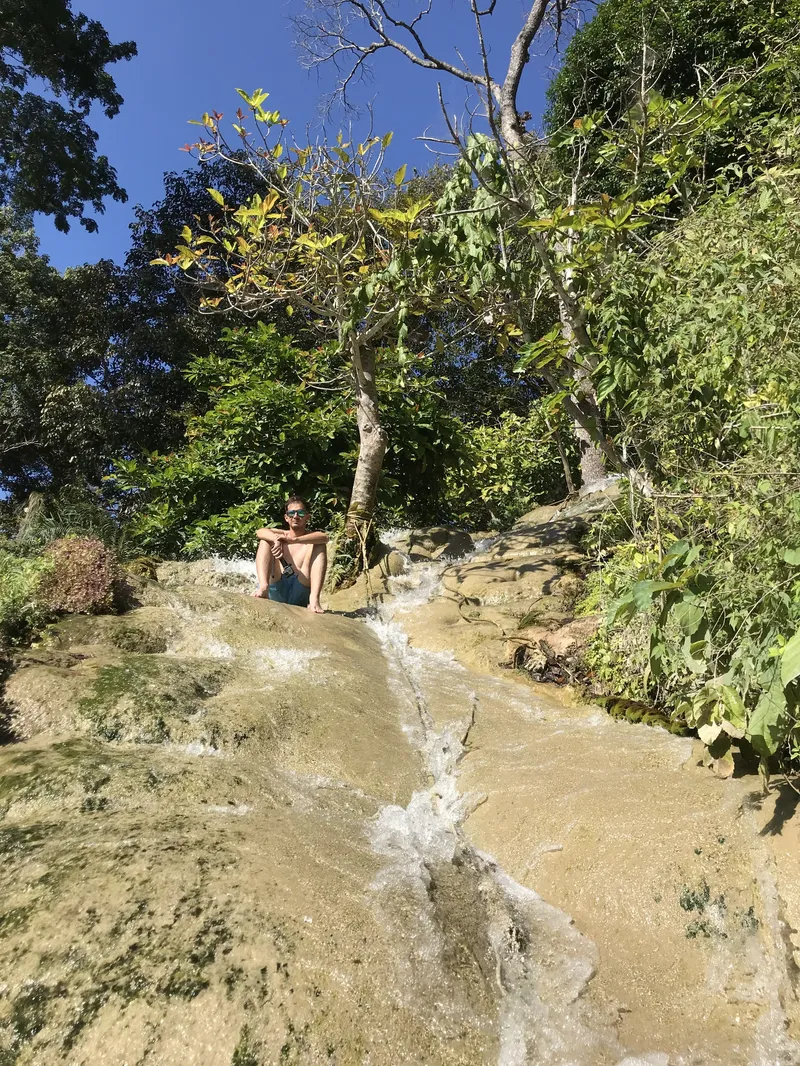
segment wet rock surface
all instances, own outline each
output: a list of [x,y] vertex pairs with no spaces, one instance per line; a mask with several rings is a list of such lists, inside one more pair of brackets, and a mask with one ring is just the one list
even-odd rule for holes
[[[249,1066],[295,1063],[547,1066],[786,1066],[798,1062],[795,948],[800,854],[789,797],[757,798],[753,782],[717,780],[696,765],[691,742],[553,699],[554,692],[499,667],[517,623],[531,612],[527,594],[547,599],[552,621],[569,614],[561,560],[580,556],[574,525],[541,533],[542,513],[464,563],[428,562],[381,578],[380,611],[369,619],[323,616],[214,587],[175,567],[168,587],[141,579],[138,608],[120,617],[66,618],[21,659],[5,690],[15,741],[0,748],[0,1061],[3,1066],[139,1064]],[[567,623],[543,631],[564,642]]]

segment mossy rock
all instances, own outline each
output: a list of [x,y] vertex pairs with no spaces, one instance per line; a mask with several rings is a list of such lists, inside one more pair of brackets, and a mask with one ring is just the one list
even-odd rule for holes
[[674,735],[683,737],[693,735],[693,731],[684,724],[673,720],[666,714],[647,704],[638,701],[616,697],[604,697],[595,701],[601,706],[615,719],[627,721],[633,724],[642,724],[662,728]]
[[151,608],[136,612],[124,617],[107,615],[103,616],[72,615],[50,627],[43,641],[48,647],[62,649],[101,645],[127,652],[143,654],[159,654],[167,650],[170,631],[175,629],[173,613]]
[[89,694],[79,701],[79,712],[90,723],[92,732],[104,740],[155,743],[186,739],[189,725],[202,710],[204,701],[218,693],[229,676],[229,668],[219,663],[193,660],[188,665],[173,657],[153,657],[142,654],[126,654],[116,663],[101,667]]
[[123,569],[125,573],[135,576],[148,578],[152,580],[157,580],[157,570],[159,561],[151,557],[147,557],[141,556],[124,563]]

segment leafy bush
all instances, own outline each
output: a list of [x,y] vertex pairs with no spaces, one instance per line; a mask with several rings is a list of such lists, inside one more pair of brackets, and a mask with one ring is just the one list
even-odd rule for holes
[[634,524],[635,543],[617,548],[590,583],[584,605],[608,609],[607,620],[590,653],[590,664],[604,684],[631,697],[653,699],[696,728],[714,758],[728,759],[731,742],[752,745],[766,770],[772,758],[796,760],[800,757],[799,701],[800,649],[800,344],[794,321],[800,298],[800,185],[795,174],[773,172],[744,192],[718,198],[683,226],[677,236],[658,243],[645,268],[620,275],[613,303],[603,311],[607,358],[601,370],[610,386],[601,389],[624,414],[629,443],[650,459],[659,487]]
[[48,566],[39,586],[38,595],[41,602],[52,611],[96,614],[112,610],[116,585],[119,575],[117,562],[112,552],[99,540],[88,538],[69,537],[53,541],[46,549],[44,556]]
[[31,493],[24,507],[17,507],[9,524],[15,532],[14,544],[20,550],[28,554],[42,551],[51,541],[69,536],[80,536],[100,540],[119,558],[125,558],[130,552],[125,526],[116,519],[108,502],[100,495],[87,487],[73,485],[62,489],[55,495],[37,492]]
[[41,601],[38,594],[40,584],[50,573],[53,567],[53,560],[48,558],[28,558],[0,549],[0,645],[23,643],[46,623],[51,613]]
[[[447,471],[441,490],[443,506],[450,520],[464,524],[472,529],[505,528],[539,503],[563,498],[566,493],[564,469],[551,429],[541,403],[533,403],[526,419],[509,412],[503,414],[495,425],[474,426],[465,438],[458,462]],[[574,467],[578,461],[573,434],[566,431],[562,435]]]

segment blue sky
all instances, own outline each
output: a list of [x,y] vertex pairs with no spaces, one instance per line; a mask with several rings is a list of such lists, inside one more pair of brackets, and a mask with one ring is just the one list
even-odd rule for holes
[[[192,162],[179,148],[195,136],[187,121],[215,108],[231,117],[239,102],[236,86],[249,91],[261,86],[271,94],[269,104],[288,118],[298,141],[308,125],[321,126],[320,99],[332,86],[332,71],[307,71],[300,63],[289,18],[303,9],[303,0],[227,0],[126,0],[73,0],[73,9],[102,22],[114,42],[132,39],[138,44],[139,56],[110,68],[126,103],[113,121],[96,114],[91,123],[100,135],[99,150],[108,156],[130,198],[127,204],[108,203],[97,234],[88,234],[77,224],[66,235],[58,233],[47,217],[36,220],[42,250],[58,269],[106,257],[122,262],[129,243],[129,228],[135,203],[150,204],[162,195],[164,171],[183,169]],[[401,57],[384,53],[376,64],[373,81],[357,90],[362,100],[372,102],[377,132],[395,131],[388,164],[395,167],[404,162],[423,170],[434,158],[417,138],[423,133],[442,134],[442,125],[436,94],[436,75],[413,67]],[[458,48],[472,61],[474,40],[468,0],[436,0],[429,24],[430,48],[455,62]],[[506,57],[529,4],[523,0],[499,0],[496,15],[488,21],[495,77],[504,74]],[[544,90],[553,70],[553,54],[533,59],[524,78],[520,102],[537,120],[544,108]],[[466,87],[448,79],[443,81],[450,112],[463,113]],[[328,120],[326,128],[335,134],[342,121],[341,113]],[[399,8],[417,9],[414,0],[398,0]]]

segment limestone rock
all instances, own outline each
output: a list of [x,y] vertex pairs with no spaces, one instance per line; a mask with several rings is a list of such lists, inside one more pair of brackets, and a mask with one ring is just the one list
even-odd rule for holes
[[409,553],[409,557],[412,562],[425,562],[430,561],[434,558],[431,552],[426,549],[419,546],[414,546]]
[[255,570],[236,569],[230,565],[220,564],[214,559],[202,559],[189,562],[179,561],[168,561],[158,564],[157,577],[159,584],[166,588],[177,588],[194,585],[237,591],[252,590],[255,585]]
[[436,550],[433,554],[433,558],[462,558],[471,553],[474,549],[474,544],[473,539],[468,533],[460,531],[455,531],[444,545]]
[[436,526],[416,529],[412,531],[410,539],[410,544],[412,548],[422,548],[431,553],[447,544],[451,538],[453,531],[443,526]]
[[399,551],[391,550],[385,558],[384,565],[390,577],[397,577],[404,573],[407,568],[407,562],[405,556]]

